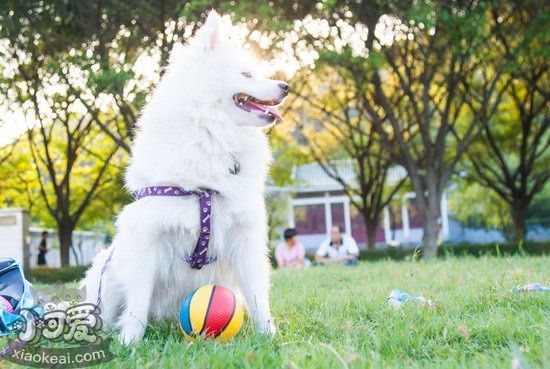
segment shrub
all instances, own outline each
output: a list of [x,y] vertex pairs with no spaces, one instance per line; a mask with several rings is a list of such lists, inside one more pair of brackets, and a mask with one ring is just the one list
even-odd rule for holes
[[[439,257],[454,256],[472,256],[495,255],[493,256],[522,254],[527,255],[543,255],[550,254],[550,241],[542,242],[534,242],[529,241],[520,243],[486,244],[470,244],[466,243],[453,245],[449,244],[441,246],[438,253]],[[402,260],[422,257],[422,247],[415,248],[387,247],[386,248],[373,250],[365,249],[360,250],[360,259],[371,261],[388,259],[395,260]],[[276,261],[272,252],[271,257],[271,264],[276,268]],[[310,258],[311,261],[314,257],[314,253],[307,253],[306,257]]]
[[31,279],[33,283],[45,283],[68,282],[72,282],[77,281],[83,278],[86,270],[88,269],[89,265],[84,265],[80,266],[69,266],[57,268],[42,268],[36,267],[31,269]]
[[[448,244],[440,246],[438,253],[439,257],[454,256],[475,256],[494,255],[492,256],[521,254],[530,255],[541,255],[550,254],[550,242],[524,242],[520,243],[486,244],[473,244],[465,243],[452,245]],[[377,260],[384,259],[401,260],[415,256],[419,258],[422,256],[422,248],[407,248],[395,247],[390,248],[371,250],[361,250],[360,255],[362,260]]]

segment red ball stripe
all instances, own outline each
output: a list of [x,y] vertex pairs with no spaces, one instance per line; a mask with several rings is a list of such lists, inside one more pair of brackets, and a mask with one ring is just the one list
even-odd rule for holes
[[223,333],[223,332],[227,327],[230,323],[234,316],[236,311],[237,303],[236,299],[234,299],[233,302],[233,309],[230,317],[224,326],[216,335],[216,337]]
[[226,328],[233,316],[236,307],[235,298],[232,292],[225,288],[217,288],[215,287],[212,294],[208,310],[206,316],[205,327],[206,337],[216,337]]

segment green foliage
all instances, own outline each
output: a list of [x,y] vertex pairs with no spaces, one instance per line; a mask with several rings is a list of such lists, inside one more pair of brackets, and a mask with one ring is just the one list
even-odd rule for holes
[[118,72],[109,70],[95,74],[91,75],[88,81],[88,85],[93,86],[93,90],[95,94],[105,93],[117,93],[121,94],[126,84],[135,77],[133,73],[122,71]]
[[270,192],[266,197],[266,211],[268,216],[269,240],[277,242],[280,238],[280,230],[288,225],[288,220],[289,198],[287,194],[278,192]]
[[291,126],[286,125],[283,127],[279,126],[272,129],[269,135],[269,139],[272,149],[274,160],[270,168],[270,178],[271,184],[278,186],[284,186],[292,183],[291,175],[294,166],[307,162],[308,158],[304,147],[301,146],[293,136]]
[[384,63],[385,63],[385,59],[383,54],[375,50],[371,50],[367,59],[368,64],[371,69],[376,70],[383,67]]
[[[491,189],[474,182],[469,182],[463,179],[459,179],[456,183],[458,185],[448,191],[449,206],[452,215],[464,225],[475,228],[495,228],[501,230],[510,238],[513,232],[513,224],[510,212],[510,205]],[[550,227],[550,184],[547,184],[543,190],[534,198],[532,202],[526,218],[526,224],[535,226]]]
[[535,197],[531,206],[529,210],[529,216],[526,223],[533,225],[539,225],[546,228],[550,228],[550,183],[547,183],[544,189]]
[[[433,2],[423,1],[417,3],[413,6],[409,8],[404,10],[404,19],[413,22],[413,24],[422,24],[428,28],[432,28],[436,26],[437,12],[438,10]],[[441,18],[450,18],[444,14],[441,14]]]
[[[32,222],[40,226],[57,227],[56,219],[47,208],[46,201],[52,206],[57,206],[58,199],[46,166],[44,162],[40,160],[35,163],[28,145],[33,145],[36,156],[45,158],[45,151],[38,136],[34,136],[32,144],[27,137],[21,140],[8,160],[0,165],[0,206],[9,207],[23,207],[29,210]],[[65,174],[70,176],[68,191],[70,195],[67,211],[74,213],[84,200],[90,191],[95,180],[104,164],[103,160],[113,148],[99,130],[92,130],[84,139],[84,145],[72,160],[70,173],[66,173],[68,158],[66,154],[67,144],[61,131],[61,127],[52,128],[52,140],[47,151],[54,160],[56,181],[61,182]],[[109,229],[113,219],[120,209],[122,205],[129,202],[130,197],[124,190],[121,169],[127,159],[122,155],[116,155],[104,173],[95,194],[78,221],[77,229],[101,228]],[[37,178],[37,166],[41,176],[44,194]]]
[[[361,57],[353,55],[353,51],[350,46],[345,46],[342,51],[338,52],[328,49],[322,49],[318,51],[319,55],[318,62],[322,65],[347,67],[360,66],[365,63],[365,59]],[[380,54],[374,51],[369,54],[368,61],[372,64],[381,63],[380,59]]]
[[454,217],[467,226],[477,228],[495,228],[509,232],[512,225],[512,221],[508,204],[494,192],[487,188],[477,183],[470,183],[462,179],[457,179],[457,186],[449,190],[449,208]]
[[443,1],[444,5],[434,11],[438,12],[439,24],[436,25],[438,32],[444,32],[445,36],[449,43],[448,46],[454,49],[453,51],[465,51],[469,54],[487,52],[488,50],[475,47],[471,47],[476,44],[486,42],[489,31],[488,11],[491,9],[487,2],[480,2],[472,6],[467,5],[465,6],[447,5]]
[[[48,217],[46,208],[38,193],[37,183],[30,153],[24,142],[18,142],[10,156],[7,160],[0,164],[0,205],[7,207],[22,207],[28,209],[32,214],[40,213],[40,216]],[[0,149],[0,152],[6,152],[10,147],[6,146]]]
[[[317,0],[271,0],[266,2],[248,1],[222,1],[214,8],[218,11],[225,14],[230,14],[234,20],[249,21],[256,19],[259,29],[266,30],[270,33],[275,33],[284,38],[286,31],[292,29],[294,20],[301,20],[307,15],[316,11]],[[208,4],[208,8],[212,8],[212,3],[208,1],[203,1]]]

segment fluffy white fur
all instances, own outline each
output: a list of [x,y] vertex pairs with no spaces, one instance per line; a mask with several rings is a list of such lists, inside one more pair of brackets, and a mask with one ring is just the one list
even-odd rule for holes
[[[112,248],[112,258],[103,276],[101,312],[107,324],[120,328],[120,341],[126,344],[141,339],[149,319],[177,318],[180,303],[189,292],[202,285],[210,283],[227,286],[243,297],[251,317],[260,332],[271,334],[275,332],[269,305],[269,278],[270,268],[267,255],[267,229],[263,190],[271,155],[266,138],[262,130],[268,123],[260,117],[237,108],[232,98],[235,93],[243,92],[263,100],[283,100],[279,81],[264,79],[260,76],[253,57],[229,41],[219,16],[212,10],[205,24],[188,45],[175,47],[170,57],[168,68],[139,120],[131,161],[126,174],[126,183],[129,191],[156,185],[174,185],[188,189],[211,188],[220,192],[212,200],[212,230],[208,254],[217,257],[217,261],[198,270],[191,269],[182,258],[192,253],[199,235],[198,197],[147,197],[126,206],[116,220],[117,233],[110,249],[99,253],[83,281],[89,302],[96,302],[101,271]],[[241,171],[236,176],[228,172],[235,159],[241,164]],[[252,73],[253,78],[243,77],[242,72]]]

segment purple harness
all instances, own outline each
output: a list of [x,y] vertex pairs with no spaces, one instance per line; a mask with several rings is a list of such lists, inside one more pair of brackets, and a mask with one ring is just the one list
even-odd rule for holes
[[136,191],[132,192],[132,196],[136,201],[144,197],[157,196],[170,196],[175,197],[198,196],[200,207],[200,234],[195,248],[191,256],[186,257],[185,261],[194,269],[200,270],[204,265],[209,264],[215,261],[216,257],[207,256],[209,242],[211,229],[211,205],[212,194],[217,193],[215,190],[203,190],[187,191],[180,187],[168,186],[155,186],[151,187],[146,187]]
[[[209,243],[211,226],[210,218],[211,216],[211,199],[213,194],[218,192],[214,190],[205,190],[187,191],[180,187],[168,186],[155,186],[148,187],[132,192],[132,196],[136,201],[144,197],[157,196],[173,196],[177,197],[194,196],[199,196],[200,212],[200,225],[201,225],[199,238],[195,248],[191,256],[185,257],[185,261],[189,264],[191,268],[199,270],[205,265],[216,261],[216,257],[211,257],[207,256],[207,252]],[[103,276],[109,264],[115,248],[111,247],[111,250],[105,262],[101,271],[98,289],[98,296],[96,302],[96,306],[100,306],[102,299],[102,294]]]

